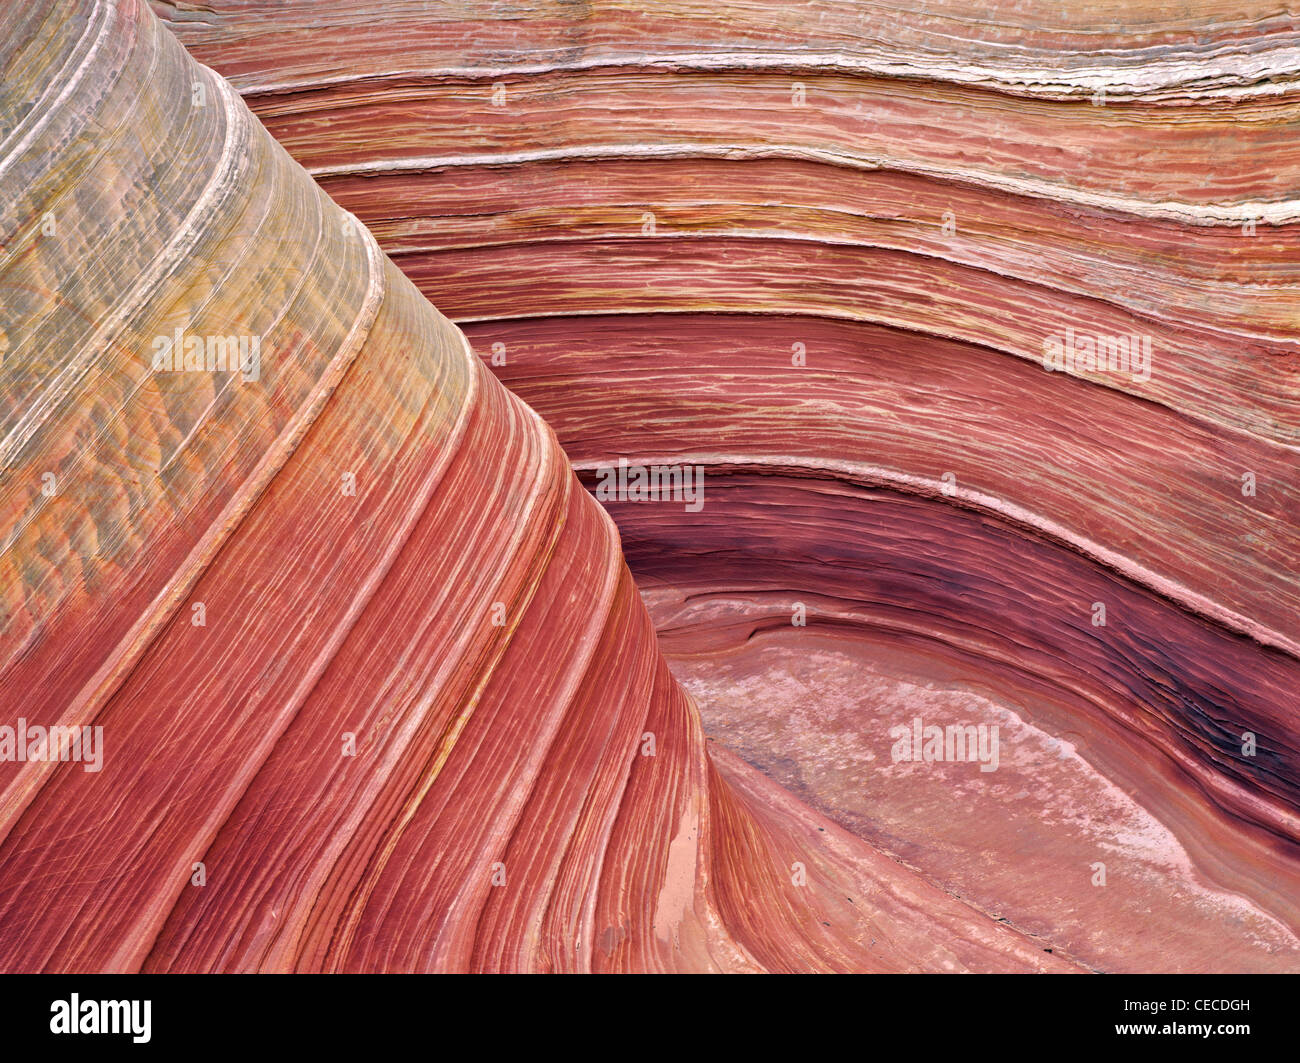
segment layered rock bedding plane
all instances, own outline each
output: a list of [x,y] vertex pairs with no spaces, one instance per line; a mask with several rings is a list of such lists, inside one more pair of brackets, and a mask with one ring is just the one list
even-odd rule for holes
[[547,0],[61,0],[0,6],[0,972],[1300,972],[1300,17],[1275,4],[1111,5],[730,0],[649,4]]

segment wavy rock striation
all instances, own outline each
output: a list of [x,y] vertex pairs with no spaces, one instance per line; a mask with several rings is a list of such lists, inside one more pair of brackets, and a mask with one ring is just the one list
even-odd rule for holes
[[[1030,11],[1017,4],[870,5],[733,2],[655,6],[461,3],[215,0],[203,11],[157,4],[191,52],[226,75],[279,141],[465,333],[498,377],[545,417],[591,490],[617,461],[703,470],[703,508],[619,498],[608,505],[674,671],[699,704],[718,766],[752,807],[786,807],[774,783],[985,914],[1096,970],[1300,970],[1300,744],[1293,692],[1300,681],[1300,366],[1297,355],[1300,24],[1274,7]],[[1001,727],[1000,767],[895,760],[892,731],[916,720]]]
[[320,191],[220,77],[197,64],[139,0],[87,0],[74,5],[16,5],[0,14],[0,449],[0,968],[7,971],[736,970],[1082,970],[1081,965],[948,892],[722,750],[709,756],[694,701],[671,676],[609,518],[581,485],[547,424],[500,384],[353,217]]

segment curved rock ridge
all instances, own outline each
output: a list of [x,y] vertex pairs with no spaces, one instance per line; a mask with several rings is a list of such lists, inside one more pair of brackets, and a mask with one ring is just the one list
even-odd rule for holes
[[[464,332],[494,374],[543,416],[594,493],[618,465],[699,469],[703,507],[605,498],[675,674],[694,695],[723,774],[748,764],[754,786],[779,786],[945,890],[1094,970],[1299,970],[1300,738],[1291,691],[1300,679],[1300,365],[1297,356],[1300,23],[1269,5],[1174,12],[1147,4],[1081,9],[969,3],[790,6],[762,0],[703,5],[392,3],[212,0],[201,13],[155,4],[188,49],[226,76],[285,148]],[[893,759],[894,729],[933,715],[936,724],[1001,726],[1004,758],[997,771]]]
[[0,969],[7,971],[718,971],[1085,970],[1085,966],[973,906],[835,823],[725,751],[709,757],[695,703],[670,674],[608,516],[580,485],[552,430],[490,374],[463,336],[380,251],[371,234],[315,187],[221,78],[196,63],[138,0],[71,5],[13,5],[0,14],[0,412]]
[[[392,0],[381,7],[358,0],[224,0],[202,5],[155,0],[154,6],[198,49],[220,45],[235,85],[284,90],[330,81],[362,81],[411,72],[542,71],[556,67],[657,66],[675,70],[717,70],[760,67],[919,77],[1050,98],[1091,93],[1097,84],[1134,96],[1278,94],[1292,87],[1300,54],[1293,17],[1266,3],[1201,5],[1195,12],[1114,3],[1085,12],[1066,5],[1030,10],[969,0],[947,0],[919,12],[911,5],[887,2],[853,5],[817,0],[805,4],[795,24],[784,6],[769,0],[724,0],[706,6],[674,1],[640,9],[600,1],[583,4],[577,14],[562,0],[522,0],[503,10],[481,0]],[[271,70],[260,47],[275,31],[294,35]]]

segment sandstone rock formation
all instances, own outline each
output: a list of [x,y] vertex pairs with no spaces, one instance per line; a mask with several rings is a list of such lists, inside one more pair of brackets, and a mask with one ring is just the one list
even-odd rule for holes
[[[639,9],[597,5],[238,0],[170,4],[89,1],[0,15],[0,429],[0,726],[102,728],[102,764],[0,758],[0,968],[7,970],[1300,970],[1297,557],[1296,118],[1297,25],[1264,7],[1217,18],[1133,10],[1100,31],[1085,14],[1035,20],[1007,4],[902,8],[732,3]],[[704,470],[702,505],[590,497],[618,461]],[[914,726],[999,728],[998,766],[896,757]]]

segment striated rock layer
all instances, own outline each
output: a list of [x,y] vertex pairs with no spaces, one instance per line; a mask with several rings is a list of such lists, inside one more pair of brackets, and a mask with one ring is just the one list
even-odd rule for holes
[[464,337],[383,254],[367,230],[321,192],[218,76],[197,64],[139,0],[13,6],[0,14],[0,415],[0,970],[17,971],[729,970],[1082,970],[1084,965],[981,910],[827,817],[734,755],[708,755],[695,702],[671,676],[609,518],[580,484],[549,427],[487,371]]
[[[464,331],[493,372],[546,418],[591,490],[618,460],[702,469],[704,507],[620,499],[609,504],[674,673],[695,697],[720,771],[754,807],[786,791],[952,895],[1097,970],[1300,970],[1300,739],[1293,692],[1300,683],[1300,368],[1298,364],[1300,23],[1274,5],[1049,9],[962,0],[927,5],[743,2],[653,5],[526,3],[214,0],[202,9],[156,4],[194,56],[220,70],[322,189],[363,221],[401,270]],[[894,760],[892,730],[914,721],[1001,727],[1000,767]],[[1081,337],[1125,351],[1124,362],[1047,361]]]

